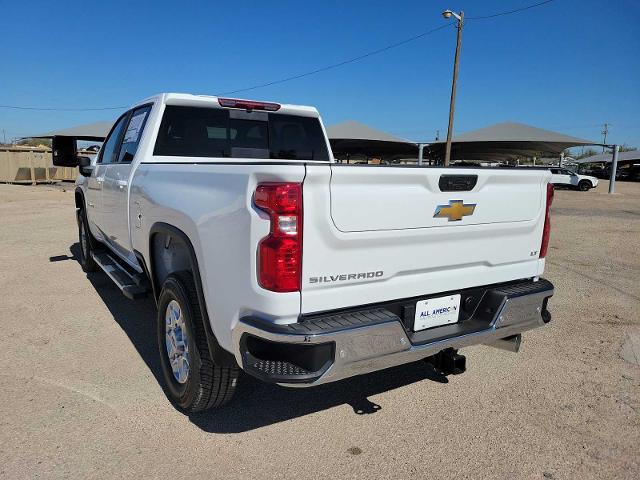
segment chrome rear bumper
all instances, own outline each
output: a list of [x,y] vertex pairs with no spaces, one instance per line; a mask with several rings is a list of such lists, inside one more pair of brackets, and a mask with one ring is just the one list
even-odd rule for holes
[[[332,315],[325,314],[291,325],[276,325],[253,318],[242,319],[233,333],[236,359],[245,371],[263,380],[281,385],[303,387],[318,385],[423,359],[447,348],[459,348],[481,344],[490,344],[548,323],[551,317],[547,309],[547,301],[554,293],[553,284],[541,278],[538,282],[528,281],[487,287],[472,316],[467,320],[481,326],[473,331],[443,338],[440,334],[444,327],[437,327],[428,331],[413,333],[405,327],[400,317],[385,309],[383,305]],[[301,367],[296,359],[313,351],[315,346],[323,349],[322,355],[331,356],[327,361],[315,361],[312,369]],[[249,338],[258,339],[250,341],[263,353],[257,354],[247,342]],[[278,360],[279,351],[284,353],[288,360]],[[288,356],[287,345],[295,352]]]

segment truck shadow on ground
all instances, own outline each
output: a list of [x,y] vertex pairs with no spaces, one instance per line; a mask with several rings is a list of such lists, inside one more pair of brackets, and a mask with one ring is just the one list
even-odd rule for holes
[[[375,414],[384,408],[371,401],[369,397],[423,380],[447,383],[448,379],[426,363],[421,361],[309,389],[286,388],[264,383],[246,374],[241,375],[235,395],[231,403],[216,411],[188,415],[190,421],[204,431],[212,433],[236,433],[248,431],[314,413],[347,403],[357,415]],[[88,279],[107,307],[115,320],[129,338],[160,386],[164,389],[164,381],[159,359],[156,337],[156,308],[152,298],[133,301],[125,298],[106,275],[101,271],[87,274]],[[69,248],[73,256],[64,259],[79,258],[79,245],[75,243]],[[52,257],[49,261],[61,261],[62,257]]]

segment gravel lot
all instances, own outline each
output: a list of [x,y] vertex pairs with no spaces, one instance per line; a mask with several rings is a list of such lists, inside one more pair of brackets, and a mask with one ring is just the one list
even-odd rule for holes
[[591,192],[557,191],[552,215],[552,236],[546,275],[557,287],[551,303],[552,324],[527,334],[518,355],[486,347],[465,348],[469,369],[462,375],[438,379],[421,362],[315,389],[288,390],[243,377],[234,402],[217,413],[186,416],[173,409],[162,391],[154,334],[155,310],[151,299],[135,302],[124,299],[103,273],[86,276],[74,258],[78,250],[72,191],[45,186],[33,187],[0,185],[0,312],[4,334],[0,335],[0,478],[238,478],[466,478],[541,479],[640,478],[640,183],[618,183],[618,195],[607,196],[607,181]]

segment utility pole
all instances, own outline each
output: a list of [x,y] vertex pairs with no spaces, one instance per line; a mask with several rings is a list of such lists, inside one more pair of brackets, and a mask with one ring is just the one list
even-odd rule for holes
[[604,123],[602,132],[601,133],[603,136],[603,144],[602,153],[606,152],[605,151],[605,147],[607,140],[607,136],[609,132],[609,128],[610,124],[606,123]]
[[457,21],[457,36],[452,85],[450,104],[449,119],[444,164],[445,167],[449,166],[451,153],[451,145],[453,126],[457,81],[459,66],[459,59],[461,44],[461,38],[464,16],[464,11],[457,14],[449,10],[445,10],[442,15],[447,19],[453,16]]
[[613,149],[613,153],[611,169],[609,187],[608,193],[611,194],[615,193],[615,186],[617,170],[618,158],[619,146],[614,144]]
[[3,144],[6,144],[6,133],[5,129],[2,129],[3,135]]

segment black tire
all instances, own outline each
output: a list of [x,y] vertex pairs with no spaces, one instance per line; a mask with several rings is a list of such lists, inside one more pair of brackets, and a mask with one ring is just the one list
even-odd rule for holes
[[592,187],[591,183],[587,180],[581,180],[578,185],[578,189],[581,191],[587,191]]
[[98,267],[91,254],[93,249],[92,245],[95,245],[95,242],[88,227],[88,223],[84,209],[79,209],[77,214],[80,250],[80,262],[83,272],[91,272],[96,271]]
[[[163,285],[158,302],[157,335],[162,371],[166,384],[168,397],[176,406],[188,413],[206,410],[222,406],[230,400],[234,394],[239,374],[238,367],[219,366],[213,362],[208,345],[196,289],[192,275],[188,272],[179,272],[168,277]],[[177,302],[184,317],[189,355],[189,368],[185,383],[180,383],[174,375],[167,350],[165,319],[167,308],[173,299]]]

